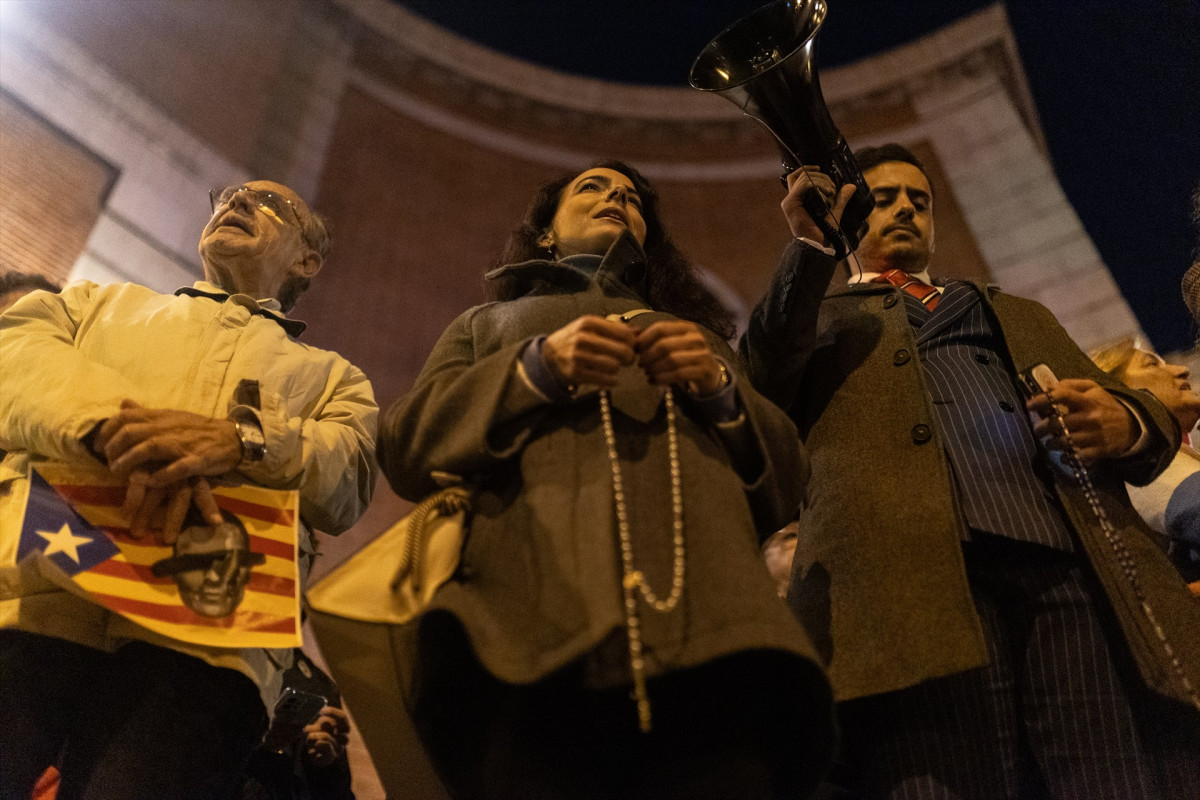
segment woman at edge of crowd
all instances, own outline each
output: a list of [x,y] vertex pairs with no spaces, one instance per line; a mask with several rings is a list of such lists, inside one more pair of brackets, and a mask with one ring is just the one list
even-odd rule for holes
[[1149,391],[1163,403],[1179,423],[1185,439],[1171,464],[1151,483],[1143,487],[1127,485],[1130,498],[1135,508],[1149,526],[1167,537],[1168,553],[1195,595],[1200,596],[1200,452],[1190,445],[1188,435],[1200,420],[1200,395],[1190,386],[1188,367],[1167,363],[1155,353],[1135,347],[1133,339],[1127,338],[1092,353],[1092,358],[1100,368],[1132,388]]
[[394,490],[416,502],[439,488],[433,473],[451,473],[475,488],[472,517],[459,571],[406,634],[410,706],[422,740],[444,782],[456,797],[763,798],[806,796],[826,772],[833,749],[832,693],[808,638],[775,593],[759,557],[758,542],[793,517],[809,468],[791,421],[737,375],[737,361],[724,338],[734,333],[728,314],[701,285],[662,227],[655,190],[637,171],[619,161],[607,161],[544,185],[506,245],[500,267],[487,274],[495,301],[466,311],[443,333],[411,391],[387,412],[380,434],[380,462]]

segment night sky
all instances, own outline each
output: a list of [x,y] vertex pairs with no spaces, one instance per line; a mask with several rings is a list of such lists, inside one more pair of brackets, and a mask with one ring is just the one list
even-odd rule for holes
[[[1200,0],[1054,0],[1007,0],[1006,5],[1056,171],[1063,188],[1155,348],[1164,353],[1191,348],[1196,330],[1180,298],[1179,280],[1192,259],[1198,237],[1191,219],[1193,191],[1200,187]],[[450,30],[511,55],[561,71],[624,83],[685,86],[692,59],[714,35],[743,15],[765,4],[758,0],[403,0],[403,5]],[[990,4],[980,0],[828,0],[829,13],[817,40],[817,62],[823,68],[848,63],[911,40]]]

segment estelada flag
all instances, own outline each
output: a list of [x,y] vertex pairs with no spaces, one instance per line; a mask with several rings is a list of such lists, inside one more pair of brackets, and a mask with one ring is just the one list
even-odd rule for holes
[[121,512],[126,487],[106,469],[87,469],[51,462],[30,469],[30,495],[24,511],[16,559],[39,558],[88,599],[150,630],[184,642],[220,648],[289,648],[301,645],[300,602],[298,560],[298,493],[245,485],[212,487],[216,501],[229,522],[218,529],[206,524],[183,532],[175,546],[165,545],[151,534],[139,540],[129,536],[128,521]]

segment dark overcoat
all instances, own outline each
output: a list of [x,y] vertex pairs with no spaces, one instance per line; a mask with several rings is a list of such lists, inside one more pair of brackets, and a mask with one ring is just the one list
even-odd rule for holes
[[[584,314],[622,314],[647,306],[639,294],[645,267],[640,247],[624,236],[609,250],[594,277],[554,262],[532,261],[502,269],[530,288],[520,299],[483,305],[465,312],[442,334],[412,390],[388,411],[382,420],[379,455],[383,471],[398,494],[415,502],[436,489],[433,472],[449,472],[477,485],[469,533],[457,577],[439,590],[421,623],[427,631],[453,619],[486,672],[508,684],[532,684],[599,651],[603,642],[624,641],[625,619],[611,471],[596,391],[553,403],[534,392],[517,371],[522,351],[537,336],[551,333]],[[761,688],[791,704],[801,697],[809,713],[794,723],[805,728],[813,750],[796,758],[827,757],[832,745],[832,695],[810,642],[786,605],[779,602],[759,554],[760,538],[787,523],[799,502],[808,467],[794,427],[784,413],[735,376],[736,394],[752,455],[736,469],[717,429],[678,389],[678,441],[686,547],[685,589],[679,607],[665,615],[640,607],[649,678],[665,676],[735,654],[768,652],[789,665],[786,678]],[[623,371],[612,394],[613,416],[637,568],[661,597],[670,592],[672,569],[672,514],[663,394],[635,366]],[[628,657],[592,659],[586,689],[629,685]],[[714,334],[706,333],[715,351],[737,367],[732,351]],[[635,318],[639,326],[672,317],[654,311]],[[747,674],[743,686],[755,686],[764,676]],[[425,637],[420,647],[437,646]]]
[[[987,664],[985,644],[967,583],[961,544],[964,523],[956,503],[954,483],[917,353],[916,340],[898,289],[886,284],[871,283],[826,290],[834,269],[833,260],[797,243],[787,250],[773,286],[755,312],[741,348],[755,386],[789,410],[810,455],[813,470],[800,518],[800,535],[789,598],[824,656],[839,701],[890,691]],[[1143,678],[1150,688],[1174,699],[1192,702],[1138,595],[1145,599],[1193,687],[1200,686],[1200,608],[1128,501],[1124,483],[1145,484],[1166,466],[1179,444],[1178,424],[1151,394],[1129,389],[1095,367],[1043,305],[979,286],[1012,367],[1018,372],[1045,362],[1059,378],[1091,378],[1129,405],[1148,423],[1148,443],[1138,456],[1098,463],[1090,470],[1104,508],[1131,556],[1136,589],[1077,483],[1056,472],[1054,489],[1111,604]]]

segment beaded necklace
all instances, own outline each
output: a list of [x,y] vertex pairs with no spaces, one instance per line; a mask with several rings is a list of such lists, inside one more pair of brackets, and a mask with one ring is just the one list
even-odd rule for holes
[[1065,442],[1064,460],[1083,490],[1084,495],[1145,617],[1150,624],[1170,663],[1171,671],[1183,692],[1196,708],[1200,710],[1200,695],[1187,676],[1177,655],[1146,597],[1136,564],[1121,535],[1114,527],[1101,503],[1100,496],[1094,485],[1088,470],[1079,456],[1063,417],[1063,411],[1059,405],[1051,402],[1052,413]]
[[622,586],[630,662],[640,730],[645,734],[651,731],[651,711],[646,685],[645,667],[637,597],[639,592],[654,611],[665,614],[675,609],[683,595],[686,551],[684,536],[681,476],[676,425],[676,407],[672,391],[669,387],[665,392],[668,450],[673,519],[672,524],[674,559],[670,594],[663,600],[651,589],[644,574],[635,568],[633,548],[608,390],[600,392],[600,409],[611,470],[623,575]]

